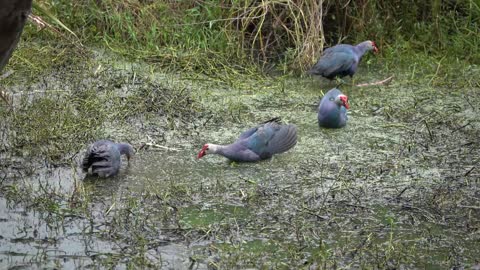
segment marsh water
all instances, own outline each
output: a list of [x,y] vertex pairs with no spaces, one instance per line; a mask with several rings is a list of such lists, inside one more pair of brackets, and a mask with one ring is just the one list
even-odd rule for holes
[[[71,162],[53,166],[43,161],[29,161],[24,157],[16,157],[2,175],[2,192],[0,198],[0,269],[106,268],[125,269],[131,267],[182,269],[284,268],[327,269],[337,268],[422,269],[473,268],[480,260],[479,236],[480,202],[478,159],[480,155],[478,137],[480,128],[478,108],[471,104],[480,104],[480,88],[471,87],[455,88],[408,80],[409,75],[397,75],[390,85],[357,88],[349,81],[340,89],[350,97],[349,123],[344,129],[319,129],[316,118],[316,108],[323,93],[334,87],[333,83],[313,78],[278,77],[224,82],[220,79],[151,73],[147,75],[129,65],[115,65],[116,72],[126,72],[126,77],[144,76],[165,86],[174,85],[190,93],[203,108],[211,112],[181,125],[166,121],[162,116],[132,119],[128,125],[111,122],[104,126],[104,136],[111,138],[128,138],[137,149],[135,158],[127,165],[125,159],[121,173],[110,180],[87,177],[77,168],[83,152],[72,153]],[[276,116],[282,117],[283,122],[297,124],[299,140],[295,148],[270,160],[256,163],[231,163],[219,156],[207,156],[197,161],[196,155],[204,143],[228,144],[247,128]],[[52,75],[48,88],[38,94],[52,98],[59,94],[55,90],[76,89]],[[373,81],[384,78],[371,70],[364,69],[354,83]],[[118,95],[129,95],[121,85],[113,91]],[[20,99],[22,86],[11,88],[19,93],[15,98]],[[28,194],[34,200],[22,200],[22,194]]]

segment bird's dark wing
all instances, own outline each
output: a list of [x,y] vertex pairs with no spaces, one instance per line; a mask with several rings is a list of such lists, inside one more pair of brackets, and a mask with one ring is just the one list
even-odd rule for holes
[[[268,142],[266,149],[266,151],[273,154],[286,152],[287,151],[296,145],[297,141],[297,129],[295,125],[280,125],[282,126],[276,125],[278,126],[274,128],[275,130],[274,134]],[[269,128],[270,125],[267,125],[263,128]]]
[[312,68],[310,72],[312,74],[321,75],[325,77],[332,77],[338,74],[349,71],[352,66],[355,62],[355,57],[351,51],[339,51],[332,50],[330,51],[326,51],[319,60]]
[[257,126],[249,129],[240,134],[239,139],[238,137],[237,142],[241,140],[245,139],[253,135],[258,129],[260,127],[267,123],[276,123],[280,124],[281,123],[281,119],[280,117],[277,117],[273,118],[261,123]]
[[87,172],[90,167],[92,168],[92,174],[95,174],[101,177],[108,177],[116,174],[120,167],[120,153],[118,149],[114,143],[102,141],[100,141],[91,145],[85,154],[82,164],[82,169]]
[[274,122],[269,122],[258,128],[257,132],[256,132],[248,139],[247,146],[248,148],[262,157],[268,157],[272,155],[277,153],[281,153],[286,151],[293,147],[296,143],[297,139],[297,134],[295,125],[280,125]]

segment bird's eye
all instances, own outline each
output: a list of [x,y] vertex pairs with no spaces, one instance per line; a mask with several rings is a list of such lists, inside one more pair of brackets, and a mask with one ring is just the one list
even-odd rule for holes
[[329,98],[330,101],[334,101],[334,98],[332,97]]

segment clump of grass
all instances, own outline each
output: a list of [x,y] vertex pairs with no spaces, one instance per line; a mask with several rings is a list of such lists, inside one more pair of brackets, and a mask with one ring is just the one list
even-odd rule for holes
[[90,91],[90,93],[80,98],[70,95],[64,98],[44,97],[35,98],[31,102],[24,98],[21,102],[21,106],[15,110],[10,111],[6,118],[10,121],[10,127],[12,136],[13,144],[17,150],[24,149],[28,149],[34,153],[31,154],[38,154],[42,153],[54,159],[58,159],[66,153],[78,150],[80,146],[78,142],[87,141],[98,136],[100,127],[105,119],[106,115],[99,100],[95,97],[94,92]]
[[232,22],[237,36],[239,37],[241,48],[250,52],[250,57],[259,59],[266,63],[276,61],[281,61],[289,65],[289,69],[298,69],[303,70],[307,68],[311,65],[312,59],[316,58],[323,47],[324,41],[324,31],[322,21],[324,14],[324,1],[271,1],[233,2],[232,7],[234,11],[232,15],[237,19]]
[[[119,128],[129,126],[140,118],[146,121],[154,120],[161,130],[175,129],[180,128],[187,130],[193,128],[193,121],[203,109],[191,95],[190,90],[184,87],[180,89],[168,83],[162,84],[151,81],[141,76],[121,71],[105,71],[97,74],[95,80],[88,78],[91,74],[86,66],[71,69],[68,76],[63,76],[63,70],[53,72],[46,80],[44,85],[35,83],[33,92],[23,91],[14,94],[13,107],[4,106],[0,110],[0,115],[4,121],[5,132],[1,134],[7,148],[18,153],[27,153],[32,156],[44,156],[51,160],[61,160],[78,151],[89,142],[103,138],[117,139]],[[138,129],[146,128],[135,125],[125,134],[121,132],[122,139],[135,138],[140,137]],[[107,127],[113,127],[111,131]]]

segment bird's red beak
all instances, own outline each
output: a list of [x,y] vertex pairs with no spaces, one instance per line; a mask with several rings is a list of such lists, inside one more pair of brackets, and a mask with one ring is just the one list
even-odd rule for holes
[[378,53],[379,51],[378,47],[377,47],[375,42],[372,41],[372,44],[374,53]]
[[348,98],[347,96],[343,95],[344,96],[340,96],[340,100],[342,101],[343,105],[346,109],[349,109]]
[[206,155],[206,150],[208,149],[208,145],[206,145],[208,144],[204,145],[199,153],[198,152],[197,159],[199,159]]

